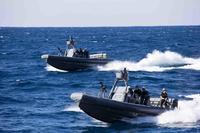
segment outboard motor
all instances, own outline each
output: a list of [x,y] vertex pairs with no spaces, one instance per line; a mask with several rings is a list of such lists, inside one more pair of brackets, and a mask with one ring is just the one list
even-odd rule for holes
[[178,107],[178,99],[173,99],[171,107],[173,109]]

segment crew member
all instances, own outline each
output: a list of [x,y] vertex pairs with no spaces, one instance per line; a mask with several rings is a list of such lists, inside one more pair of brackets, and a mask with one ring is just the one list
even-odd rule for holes
[[127,94],[127,101],[128,103],[132,101],[132,97],[134,92],[133,92],[132,88],[129,88]]
[[68,49],[73,48],[75,43],[75,42],[71,36],[70,35],[68,42],[67,40]]
[[140,104],[142,104],[147,105],[150,98],[149,93],[143,86],[142,89],[141,95]]
[[123,79],[125,82],[126,86],[128,86],[128,73],[126,68],[124,68],[124,70],[122,72]]
[[105,96],[106,91],[107,93],[106,86],[102,83],[104,82],[99,82],[100,86],[100,91],[98,95],[99,97],[104,98]]
[[127,82],[128,78],[128,73],[126,68],[124,68],[123,72],[123,76],[124,80],[126,80]]
[[139,87],[139,86],[136,85],[134,91],[134,96],[133,96],[135,100],[135,103],[138,104],[140,103],[140,99],[142,91],[141,90]]
[[165,107],[167,107],[168,101],[168,97],[167,90],[164,88],[163,87],[160,97],[160,104],[162,108],[164,103]]
[[81,47],[79,51],[80,53],[79,52],[81,58],[82,56],[83,58],[83,51]]

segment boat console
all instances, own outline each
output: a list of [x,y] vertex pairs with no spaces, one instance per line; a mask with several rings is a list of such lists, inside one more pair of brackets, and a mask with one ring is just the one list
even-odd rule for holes
[[66,48],[64,56],[69,57],[76,57],[83,58],[98,59],[106,59],[107,57],[106,53],[101,53],[89,54],[89,51],[87,49],[83,49],[79,48],[81,49],[76,49],[75,46],[75,42],[71,36],[67,42],[67,50]]

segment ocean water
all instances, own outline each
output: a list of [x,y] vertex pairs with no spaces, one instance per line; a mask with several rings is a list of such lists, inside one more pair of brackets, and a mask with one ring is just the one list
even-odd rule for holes
[[[71,28],[0,28],[0,126],[0,132],[59,132],[70,132],[74,133],[85,132],[91,133],[98,132],[138,132],[142,133],[147,132],[166,133],[189,132],[200,133],[200,26],[182,26],[178,27],[174,26],[172,27],[133,27]],[[159,96],[160,92],[163,87],[167,88],[169,95],[180,99],[179,109],[167,112],[155,117],[149,117],[125,120],[121,122],[113,124],[109,124],[98,121],[90,117],[81,111],[78,107],[70,98],[71,93],[76,92],[85,92],[93,95],[97,95],[99,91],[99,80],[105,83],[109,89],[112,86],[115,76],[114,72],[122,69],[125,66],[129,71],[129,84],[144,86],[150,91],[151,96]],[[116,60],[104,66],[99,66],[93,70],[89,70],[72,72],[61,71],[47,65],[41,58],[41,54],[58,54],[57,46],[64,50],[66,46],[65,42],[69,35],[72,35],[76,41],[77,47],[87,48],[90,52],[98,52],[102,51],[107,53],[109,57]],[[185,100],[188,97],[194,99],[190,101]]]

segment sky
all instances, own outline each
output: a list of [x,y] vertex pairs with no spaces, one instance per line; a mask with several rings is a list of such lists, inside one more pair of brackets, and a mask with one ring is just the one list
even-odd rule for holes
[[0,26],[25,27],[85,27],[108,26],[145,26],[180,25],[200,25],[200,0],[0,0]]

